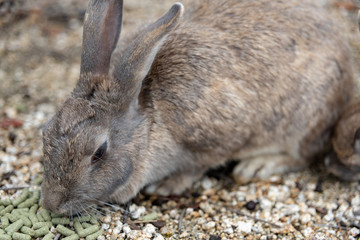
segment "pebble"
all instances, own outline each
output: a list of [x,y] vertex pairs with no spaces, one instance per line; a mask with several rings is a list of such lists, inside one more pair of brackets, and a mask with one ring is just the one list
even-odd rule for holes
[[109,215],[105,217],[104,216],[103,221],[106,223],[110,223],[111,221],[111,216]]
[[234,232],[233,228],[231,227],[224,229],[223,232],[229,234],[233,234]]
[[186,214],[190,214],[194,212],[194,209],[192,208],[187,208],[186,210]]
[[271,209],[273,205],[273,202],[268,199],[263,197],[263,198],[260,199],[260,208],[265,210],[266,209]]
[[134,204],[132,204],[129,209],[130,210],[131,216],[133,219],[137,219],[144,215],[146,211],[145,207],[143,206],[138,206]]
[[300,216],[300,220],[302,224],[305,224],[311,221],[311,215],[308,213],[304,213],[306,214],[303,214]]
[[333,212],[332,211],[328,211],[328,213],[322,218],[326,221],[329,222],[333,220],[334,218]]
[[236,228],[237,232],[239,232],[250,233],[252,229],[253,223],[249,222],[238,221],[237,223],[237,227]]
[[142,229],[145,234],[148,235],[149,235],[149,237],[153,236],[156,231],[156,229],[154,225],[150,224],[146,224],[145,228]]
[[216,224],[214,221],[209,221],[211,222],[207,222],[204,226],[205,229],[208,230],[215,228]]
[[118,219],[115,223],[117,228],[122,229],[123,227],[123,223],[119,220]]
[[352,198],[351,203],[352,206],[356,206],[360,205],[360,194],[357,194],[356,196]]
[[130,227],[126,224],[124,224],[122,231],[123,229],[123,231],[126,235],[130,233],[132,231]]
[[360,230],[358,228],[354,227],[349,230],[349,234],[352,236],[358,236],[360,234]]
[[[126,235],[128,239],[135,239],[133,240],[137,239],[141,239],[140,238],[142,235],[141,231],[137,230],[133,230],[127,234]],[[144,240],[145,240],[145,238],[141,238]]]
[[314,232],[312,228],[310,227],[306,227],[308,228],[305,228],[302,232],[305,237],[310,237],[310,235]]
[[221,200],[229,202],[227,201],[231,201],[231,196],[228,191],[227,191],[223,189],[224,190],[221,190],[218,194]]
[[182,232],[179,237],[182,239],[186,239],[189,235],[189,233],[187,232]]
[[162,235],[165,235],[172,236],[174,233],[172,229],[166,226],[165,226],[161,228],[160,231]]
[[102,225],[102,229],[106,230],[110,228],[110,225],[105,223],[103,224]]
[[176,209],[172,209],[174,210],[171,210],[169,214],[171,218],[175,219],[176,218],[179,216],[178,211]]
[[211,189],[213,186],[212,181],[208,178],[206,177],[202,180],[201,185],[205,191],[206,190]]
[[152,239],[155,240],[165,240],[163,236],[160,234],[156,233],[154,238]]
[[214,213],[213,206],[208,203],[210,202],[201,202],[199,206],[205,213],[210,213],[210,214]]

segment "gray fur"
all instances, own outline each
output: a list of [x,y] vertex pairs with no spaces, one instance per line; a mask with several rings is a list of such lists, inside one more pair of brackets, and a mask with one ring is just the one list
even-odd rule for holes
[[[44,131],[44,207],[56,212],[75,212],[97,201],[111,200],[123,203],[135,196],[142,187],[157,182],[155,189],[159,194],[177,194],[185,190],[208,169],[225,163],[229,159],[242,159],[234,171],[234,178],[241,183],[254,178],[265,178],[274,173],[280,173],[305,167],[329,143],[331,130],[348,101],[353,82],[348,45],[336,25],[323,10],[305,1],[257,0],[200,0],[192,3],[184,3],[185,13],[181,4],[174,5],[168,13],[141,32],[121,39],[109,60],[109,73],[104,72],[105,66],[84,71],[83,63],[88,59],[82,59],[81,77],[70,98],[88,101],[95,114],[85,119],[83,108],[69,110],[75,123],[67,134],[61,134],[59,128],[63,123],[56,115]],[[104,142],[108,140],[108,149],[103,160],[91,166],[91,157]],[[102,48],[101,44],[89,44],[84,39],[83,48]],[[94,39],[118,37],[105,31]],[[67,111],[69,106],[64,104],[58,112]],[[91,49],[94,53],[103,49]]]
[[359,148],[360,142],[360,103],[354,103],[346,109],[336,124],[334,131],[334,134],[332,138],[332,146],[333,150],[328,156],[325,163],[326,163],[329,172],[333,174],[341,179],[349,181],[356,181],[360,180],[360,152]]

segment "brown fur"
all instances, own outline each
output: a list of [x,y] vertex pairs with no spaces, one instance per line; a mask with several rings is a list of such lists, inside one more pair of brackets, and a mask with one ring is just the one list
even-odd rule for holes
[[[68,134],[60,135],[59,128],[67,122],[60,119],[60,113],[69,107],[65,104],[49,123],[44,132],[45,175],[44,184],[44,207],[56,212],[75,212],[97,201],[113,200],[122,203],[134,197],[143,186],[163,180],[156,185],[156,192],[163,194],[180,193],[188,187],[209,168],[223,164],[230,158],[242,160],[234,170],[234,177],[240,182],[246,182],[253,178],[265,178],[274,173],[280,173],[305,167],[314,155],[322,151],[330,139],[330,131],[347,103],[353,83],[348,46],[336,26],[323,10],[302,1],[203,0],[192,3],[184,3],[186,10],[182,17],[182,6],[177,4],[164,16],[137,34],[120,41],[114,52],[96,41],[89,44],[84,38],[83,51],[94,55],[83,54],[81,77],[70,98],[89,101],[96,114],[84,120],[83,109],[72,110],[75,119],[79,119]],[[109,42],[118,35],[106,31],[101,33],[87,24],[97,24],[96,19],[101,19],[90,5],[95,17],[85,22],[84,31],[92,31],[87,36],[96,36],[94,40],[105,38]],[[91,157],[106,140],[109,145],[104,159],[91,165]],[[109,65],[93,66],[97,51],[103,52],[100,56],[111,56]]]
[[326,162],[329,172],[344,180],[353,181],[360,180],[360,123],[360,102],[352,105],[344,112],[336,125],[334,133],[332,140],[333,152],[328,155]]

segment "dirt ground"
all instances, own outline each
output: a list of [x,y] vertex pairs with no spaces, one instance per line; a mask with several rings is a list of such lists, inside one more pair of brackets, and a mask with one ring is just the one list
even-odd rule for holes
[[[302,172],[288,174],[274,177],[268,181],[253,183],[246,186],[238,186],[223,173],[210,174],[197,183],[191,191],[182,197],[160,198],[140,194],[130,207],[131,217],[126,223],[119,220],[123,218],[122,213],[115,208],[103,212],[102,218],[105,235],[97,239],[209,239],[213,240],[228,239],[360,239],[360,187],[357,182],[347,183],[341,182],[318,169],[309,169]],[[42,172],[40,163],[42,152],[41,127],[51,116],[74,87],[79,75],[82,37],[82,21],[88,0],[0,0],[0,181],[0,187],[5,188],[20,186],[26,186]],[[343,28],[342,34],[348,35],[353,51],[355,77],[359,81],[360,39],[356,18],[359,2],[347,0],[316,0],[315,2],[328,9],[330,14],[340,22]],[[126,0],[125,5],[123,35],[145,22],[154,20],[165,12],[175,0]],[[138,217],[157,212],[157,220],[165,222],[157,225],[150,222],[135,222]],[[16,194],[16,190],[0,190],[0,197],[10,196]],[[156,226],[154,231],[150,231],[150,225]]]

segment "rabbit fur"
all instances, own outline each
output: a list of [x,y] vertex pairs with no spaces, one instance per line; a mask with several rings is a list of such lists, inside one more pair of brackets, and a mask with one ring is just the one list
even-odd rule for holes
[[234,169],[233,176],[239,182],[243,183],[258,178],[263,179],[275,174],[305,168],[315,155],[319,154],[330,141],[331,130],[348,101],[353,82],[348,43],[335,23],[324,10],[306,1],[288,0],[201,0],[174,4],[170,10],[155,22],[124,38],[119,39],[122,23],[122,0],[90,0],[85,18],[80,77],[75,89],[43,130],[44,160],[43,206],[51,211],[60,213],[77,212],[100,201],[126,202],[132,198],[145,186],[153,184],[156,194],[180,194],[209,169],[225,163],[230,159],[241,160]]
[[332,139],[332,150],[325,159],[325,165],[328,171],[334,175],[344,180],[349,181],[356,181],[360,180],[360,110],[360,103],[355,103],[348,107],[345,111],[340,118],[335,127],[334,132]]

